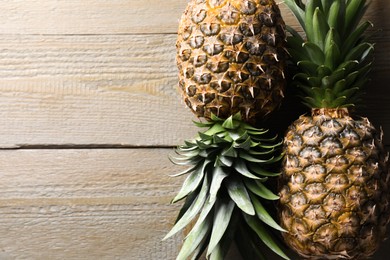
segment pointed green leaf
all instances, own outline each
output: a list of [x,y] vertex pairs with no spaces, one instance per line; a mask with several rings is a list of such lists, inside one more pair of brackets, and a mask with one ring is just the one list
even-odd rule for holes
[[210,161],[205,160],[203,163],[202,167],[199,167],[190,174],[186,179],[183,184],[181,189],[174,199],[173,198],[172,203],[174,203],[182,199],[187,196],[190,192],[194,191],[200,184],[202,180],[205,175],[205,168],[209,162]]
[[233,165],[234,159],[232,157],[228,157],[224,156],[220,155],[222,156],[218,156],[216,160],[217,165],[222,166],[231,167]]
[[324,52],[320,49],[320,47],[315,44],[311,42],[305,42],[303,46],[305,50],[308,55],[309,59],[316,64],[320,65],[324,64],[325,58]]
[[304,14],[305,12],[305,30],[308,41],[313,42],[314,42],[314,33],[317,28],[314,27],[313,23],[313,19],[314,13],[317,7],[318,7],[321,5],[321,1],[319,0],[310,0],[312,1],[307,1],[306,4]]
[[[334,29],[340,28],[341,23],[341,19],[343,19],[344,15],[345,8],[345,4],[343,4],[341,3],[345,1],[343,0],[334,0],[331,5],[329,9],[328,18],[328,24],[330,28],[336,28]],[[328,0],[326,0],[329,2],[332,2]],[[343,9],[344,7],[344,11]]]
[[230,197],[242,211],[249,215],[254,215],[255,211],[253,206],[249,197],[249,195],[244,185],[240,179],[240,178],[233,176],[232,175],[226,183],[227,190]]
[[271,217],[267,211],[261,203],[255,196],[251,195],[250,197],[251,197],[256,213],[256,214],[261,221],[273,228],[282,232],[287,232],[287,231],[278,225],[275,220]]
[[253,179],[260,179],[259,177],[251,173],[249,169],[247,167],[244,161],[240,159],[237,159],[234,165],[235,170],[242,175],[248,178]]
[[177,260],[187,260],[189,256],[195,252],[197,248],[205,239],[207,237],[211,230],[212,224],[212,220],[209,216],[201,224],[197,230],[196,230],[190,235],[186,238],[180,251],[176,259]]
[[212,231],[211,234],[210,241],[208,246],[207,255],[210,255],[211,253],[220,241],[226,230],[229,224],[235,205],[234,201],[230,200],[222,201],[224,200],[219,200],[216,202],[215,209],[214,218]]
[[347,1],[347,4],[344,23],[344,32],[352,32],[357,25],[361,19],[367,8],[366,4],[366,0],[355,0],[353,1]]
[[345,58],[345,60],[356,60],[360,62],[366,58],[367,56],[373,49],[374,48],[372,44],[365,42],[364,42],[351,49],[348,53]]
[[326,20],[323,13],[319,7],[317,7],[314,12],[312,19],[314,31],[313,29],[313,41],[320,49],[324,50],[324,46],[325,38],[328,32],[329,28]]
[[264,243],[266,245],[273,251],[284,259],[290,260],[289,259],[289,258],[274,240],[272,237],[263,226],[256,218],[252,216],[244,215],[244,217],[249,226],[256,232],[258,236]]
[[217,199],[212,199],[210,195],[206,200],[206,201],[203,207],[195,224],[192,228],[190,232],[188,233],[186,237],[190,236],[192,234],[190,233],[196,232],[205,220],[207,217],[211,217],[210,214],[213,215],[212,210],[215,204],[216,200]]
[[228,176],[229,176],[230,170],[224,167],[215,167],[213,170],[213,172],[210,190],[210,200],[213,201],[215,200],[218,192],[221,186],[222,181]]
[[168,176],[172,177],[176,177],[181,176],[187,174],[196,170],[196,168],[200,167],[196,165],[192,167],[190,167],[187,169],[183,171],[176,174],[170,175]]
[[294,0],[285,0],[284,2],[289,8],[297,19],[300,24],[301,25],[304,30],[305,28],[305,14],[303,9],[298,6]]
[[233,147],[234,143],[233,145],[227,148],[226,148],[222,151],[222,155],[225,156],[235,158],[238,156],[237,152],[234,146]]
[[359,41],[361,41],[363,33],[370,27],[374,26],[373,25],[371,22],[367,21],[363,23],[357,28],[357,29],[350,34],[349,34],[347,38],[344,42],[343,45],[342,50],[348,51],[355,47]]
[[262,168],[260,164],[249,164],[248,166],[251,171],[261,176],[271,177],[275,177],[280,175],[282,173],[278,172],[272,172],[267,170],[263,168]]
[[203,133],[207,135],[213,136],[218,133],[224,132],[226,130],[219,124],[213,124],[208,130]]
[[279,198],[280,197],[276,195],[264,185],[259,181],[245,180],[244,181],[244,182],[247,188],[253,193],[267,200],[278,200]]
[[244,141],[240,143],[238,141],[240,140],[236,140],[233,144],[234,147],[240,149],[249,150],[251,146],[251,138],[252,137],[248,136],[245,141]]
[[309,76],[313,76],[317,75],[317,73],[318,65],[315,63],[311,61],[307,60],[303,60],[303,61],[298,62],[298,64],[297,64],[301,70]]
[[234,116],[231,116],[225,120],[222,125],[225,129],[229,129],[233,130],[238,128],[240,124],[239,121],[234,120],[233,117]]
[[165,236],[163,240],[167,239],[181,230],[191,222],[202,208],[206,200],[208,194],[209,186],[208,178],[206,177],[204,180],[202,187],[197,197],[194,201],[193,203],[184,214],[176,223],[169,233]]
[[340,50],[337,44],[336,43],[332,43],[326,50],[325,55],[325,65],[331,69],[332,70],[336,68],[339,64],[339,60],[341,56]]

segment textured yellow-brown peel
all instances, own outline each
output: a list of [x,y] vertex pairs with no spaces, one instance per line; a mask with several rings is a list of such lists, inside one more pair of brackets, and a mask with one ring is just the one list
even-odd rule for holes
[[179,71],[179,87],[183,95],[183,99],[190,109],[199,117],[210,119],[212,113],[221,118],[226,118],[240,111],[243,119],[249,121],[256,118],[261,118],[267,115],[280,105],[283,96],[285,85],[284,71],[286,62],[285,39],[285,27],[278,7],[273,0],[191,0],[182,16],[179,26],[177,44],[177,63]]
[[313,109],[312,116],[302,116],[290,126],[285,138],[285,155],[280,182],[280,214],[281,226],[289,232],[284,234],[286,243],[301,255],[310,259],[365,259],[373,254],[384,237],[389,217],[389,190],[388,155],[385,151],[382,142],[382,133],[376,130],[366,118],[355,120],[349,116],[347,109]]

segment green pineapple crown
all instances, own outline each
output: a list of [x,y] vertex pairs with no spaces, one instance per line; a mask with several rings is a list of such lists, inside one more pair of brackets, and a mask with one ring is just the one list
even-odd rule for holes
[[240,112],[226,119],[222,119],[212,115],[211,121],[194,123],[199,127],[207,130],[201,131],[195,139],[186,141],[184,145],[178,146],[171,159],[175,164],[188,166],[188,169],[173,176],[187,175],[182,187],[172,202],[176,202],[185,199],[184,204],[179,214],[177,221],[172,229],[165,238],[172,236],[193,222],[195,223],[186,237],[177,259],[197,259],[205,250],[209,259],[222,260],[228,250],[230,243],[234,240],[245,259],[264,259],[258,245],[254,242],[259,239],[268,247],[284,259],[288,259],[272,234],[269,229],[273,230],[284,231],[276,222],[267,211],[265,203],[279,199],[267,186],[267,180],[280,174],[272,171],[272,167],[283,157],[280,152],[281,144],[277,137],[267,137],[267,130],[255,128],[244,122],[241,117]]
[[296,17],[306,35],[306,40],[295,30],[289,26],[288,30],[291,34],[288,38],[288,50],[294,63],[296,63],[298,71],[293,80],[302,92],[301,97],[305,105],[311,108],[332,108],[351,107],[360,102],[362,94],[362,89],[369,79],[368,74],[371,68],[371,63],[368,58],[373,50],[373,44],[368,42],[367,38],[363,35],[372,24],[368,21],[360,22],[368,6],[367,0],[308,0],[304,2],[300,0],[284,0],[286,4]]

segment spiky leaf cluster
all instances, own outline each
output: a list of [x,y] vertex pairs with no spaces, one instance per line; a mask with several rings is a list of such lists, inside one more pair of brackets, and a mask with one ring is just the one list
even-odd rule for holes
[[368,5],[366,0],[307,0],[304,4],[302,0],[285,0],[286,4],[294,14],[305,32],[306,38],[302,37],[299,33],[290,27],[288,29],[291,34],[288,38],[288,49],[293,60],[299,68],[299,73],[295,75],[294,80],[303,92],[301,96],[305,105],[311,108],[326,108],[349,107],[353,106],[360,101],[363,86],[367,83],[371,64],[368,60],[369,55],[373,49],[373,44],[369,43],[364,34],[371,25],[368,21],[360,23]]
[[255,243],[255,237],[260,238],[263,243],[283,258],[288,259],[276,242],[271,231],[276,230],[284,231],[273,219],[266,209],[266,204],[279,198],[268,188],[266,182],[268,178],[278,176],[276,172],[270,171],[270,167],[281,159],[279,148],[281,144],[276,137],[267,138],[267,131],[255,128],[243,122],[239,113],[224,120],[212,115],[212,121],[203,123],[195,123],[199,127],[206,127],[207,131],[199,132],[198,137],[177,148],[172,160],[175,164],[188,166],[188,169],[173,176],[188,175],[182,187],[172,202],[176,202],[185,199],[184,204],[180,212],[176,223],[166,238],[171,236],[191,224],[195,223],[185,239],[177,259],[197,259],[205,250],[208,259],[223,259],[232,241],[235,240],[242,254],[249,259],[258,258],[262,259],[262,255],[259,249],[259,245]]

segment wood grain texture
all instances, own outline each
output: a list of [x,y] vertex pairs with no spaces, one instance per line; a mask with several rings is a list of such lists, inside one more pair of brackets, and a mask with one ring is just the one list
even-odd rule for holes
[[171,149],[101,149],[89,150],[54,149],[46,150],[38,149],[36,150],[16,150],[0,151],[0,231],[0,259],[151,259],[174,259],[180,244],[180,235],[166,241],[161,241],[171,227],[178,212],[178,205],[170,205],[169,203],[181,185],[182,179],[167,176],[182,169],[178,166],[174,166],[168,161],[167,156]]
[[111,144],[145,146],[164,146],[176,144],[182,139],[192,137],[195,132],[191,120],[195,118],[182,102],[177,87],[177,75],[174,50],[175,36],[171,35],[94,36],[4,36],[0,38],[0,125],[0,144],[4,147],[43,144]]
[[[123,259],[174,260],[181,244],[181,234],[165,241],[161,241],[172,226],[180,205],[170,205],[169,202],[180,188],[183,178],[172,178],[167,175],[180,171],[181,167],[172,165],[166,158],[172,149],[48,149],[0,150],[0,260],[25,259]],[[384,259],[387,241],[374,259]],[[236,251],[232,250],[228,259],[239,259]],[[269,260],[279,260],[273,255],[269,255]]]
[[[179,144],[184,139],[193,137],[197,130],[191,123],[195,118],[180,100],[177,88],[177,74],[175,62],[174,35],[153,35],[69,36],[7,35],[0,38],[0,125],[0,146],[5,147],[32,145],[71,144],[79,145],[104,144],[138,146],[167,146]],[[390,145],[390,105],[386,83],[390,81],[389,67],[390,59],[387,51],[390,47],[390,31],[382,30],[376,36],[376,49],[372,80],[367,89],[365,108],[358,110],[358,114],[368,117],[377,126],[383,125],[386,143]],[[287,101],[271,121],[269,128],[283,129],[301,113],[296,104]]]

